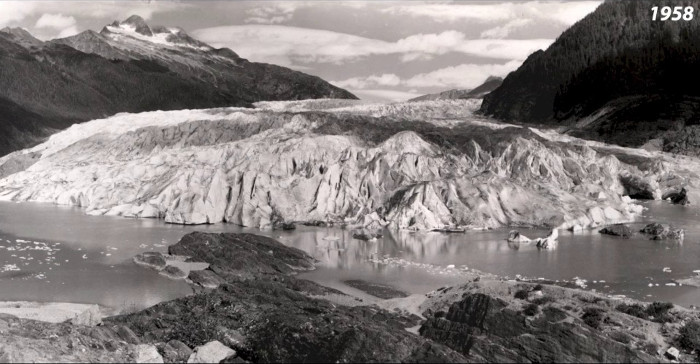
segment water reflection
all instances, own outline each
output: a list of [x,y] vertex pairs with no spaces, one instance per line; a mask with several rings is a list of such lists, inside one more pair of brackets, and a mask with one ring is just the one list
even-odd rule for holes
[[[405,231],[386,231],[384,237],[375,241],[354,240],[349,230],[300,226],[294,231],[261,231],[222,224],[209,226],[187,226],[169,225],[157,220],[86,216],[79,209],[40,204],[0,203],[0,245],[13,246],[18,244],[17,239],[57,244],[58,249],[49,267],[45,251],[22,252],[21,256],[0,248],[0,267],[17,263],[19,271],[0,272],[0,300],[23,300],[89,302],[124,308],[142,307],[190,293],[189,287],[183,281],[171,281],[151,271],[134,266],[130,259],[136,254],[150,250],[165,251],[168,246],[190,231],[227,232],[248,232],[266,235],[303,250],[319,260],[318,269],[301,276],[330,286],[353,292],[342,282],[351,278],[392,285],[409,293],[422,293],[445,285],[462,283],[464,279],[458,269],[463,266],[501,275],[539,277],[558,280],[570,280],[577,276],[588,280],[589,288],[650,300],[669,300],[683,305],[700,304],[700,290],[690,287],[666,287],[666,283],[693,275],[692,271],[700,268],[700,230],[697,210],[660,203],[650,204],[646,220],[667,223],[686,229],[685,244],[674,241],[650,241],[639,237],[627,240],[606,236],[590,231],[575,234],[561,232],[557,250],[539,250],[532,244],[507,243],[508,229],[462,233],[417,233]],[[548,230],[522,230],[526,236],[545,236]],[[670,267],[672,272],[662,272],[663,267]]]

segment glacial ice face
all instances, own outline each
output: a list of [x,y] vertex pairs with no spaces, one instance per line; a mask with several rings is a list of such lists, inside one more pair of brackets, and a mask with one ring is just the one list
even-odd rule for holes
[[394,228],[425,230],[447,227],[487,228],[514,225],[585,227],[632,219],[638,207],[622,196],[621,174],[644,175],[637,167],[620,162],[615,156],[584,145],[558,141],[531,130],[480,118],[471,112],[479,107],[473,100],[454,100],[385,105],[368,105],[316,100],[305,103],[268,103],[255,110],[233,108],[121,114],[80,124],[52,136],[46,143],[1,159],[0,166],[28,153],[42,155],[34,165],[0,180],[0,200],[47,202],[85,207],[88,214],[159,218],[171,223],[192,224],[227,222],[250,227],[268,227],[278,221],[299,222],[324,221],[356,225],[384,223]]

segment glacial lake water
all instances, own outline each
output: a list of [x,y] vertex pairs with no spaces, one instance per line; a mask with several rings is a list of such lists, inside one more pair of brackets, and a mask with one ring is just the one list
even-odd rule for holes
[[[362,241],[352,238],[350,230],[299,226],[295,231],[263,231],[227,225],[190,226],[170,225],[158,220],[85,215],[81,209],[47,204],[0,202],[0,301],[18,300],[96,303],[116,311],[138,309],[192,293],[185,281],[174,281],[134,264],[131,257],[143,251],[165,251],[183,235],[192,231],[223,232],[252,232],[273,237],[288,245],[302,249],[319,260],[318,269],[300,276],[363,297],[362,292],[343,284],[347,280],[361,280],[389,285],[409,293],[424,293],[442,286],[464,282],[459,268],[468,267],[499,275],[537,277],[555,280],[572,280],[575,276],[586,280],[587,288],[649,301],[658,300],[670,301],[685,306],[700,305],[700,288],[688,286],[666,286],[676,279],[690,277],[700,266],[700,209],[689,207],[673,206],[663,202],[648,203],[643,220],[670,223],[687,230],[684,242],[646,240],[642,238],[624,239],[601,235],[594,230],[577,233],[561,232],[557,249],[544,251],[522,243],[518,249],[504,241],[509,229],[446,234],[436,233],[386,232],[384,237],[376,241]],[[522,230],[522,234],[532,238],[546,235],[546,230]],[[664,267],[670,268],[672,272],[663,272]],[[644,226],[641,220],[634,228]]]

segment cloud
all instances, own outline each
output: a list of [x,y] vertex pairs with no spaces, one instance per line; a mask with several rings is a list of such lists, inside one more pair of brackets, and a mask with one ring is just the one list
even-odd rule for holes
[[506,2],[487,4],[461,4],[457,3],[445,4],[420,3],[396,5],[385,8],[382,12],[387,14],[409,16],[419,18],[426,18],[436,22],[451,22],[474,21],[484,23],[505,22],[517,19],[539,19],[549,21],[557,21],[566,25],[571,25],[593,11],[603,1],[529,1],[527,2]]
[[77,34],[81,32],[80,31],[76,26],[70,26],[60,31],[58,35],[54,38],[64,38],[72,36]]
[[467,89],[471,89],[476,87],[483,83],[488,76],[498,76],[503,77],[520,66],[521,62],[517,61],[512,61],[502,64],[464,64],[438,69],[430,72],[417,74],[407,79],[400,79],[397,75],[393,74],[372,75],[365,77],[355,77],[339,81],[330,81],[336,86],[349,89],[353,92],[359,92],[366,89],[375,89],[378,87],[392,86],[415,90],[428,88],[445,90],[454,88]]
[[66,16],[62,14],[44,14],[36,21],[35,27],[40,28],[45,28],[64,29],[75,25],[77,20],[72,16]]
[[251,8],[245,11],[248,16],[245,20],[246,23],[267,24],[278,24],[288,22],[293,17],[294,13],[301,4],[297,3],[286,2],[284,3],[276,3],[269,5]]
[[401,83],[407,87],[423,88],[426,87],[438,87],[443,89],[456,88],[463,88],[470,89],[480,85],[489,76],[498,76],[503,77],[516,69],[520,66],[521,62],[517,61],[512,61],[502,64],[465,64],[443,68],[429,72],[415,75]]
[[420,34],[412,35],[394,42],[323,30],[285,26],[265,25],[242,25],[207,28],[193,31],[194,36],[217,47],[227,47],[233,49],[242,56],[253,60],[288,65],[299,63],[330,63],[341,64],[378,55],[399,55],[404,62],[430,58],[454,52],[481,57],[509,60],[523,60],[534,51],[548,47],[554,39],[536,39],[522,40],[500,39],[467,39],[463,33],[451,30],[435,34]]
[[381,86],[396,86],[400,85],[401,81],[397,75],[393,74],[384,74],[380,75],[373,75],[366,77],[355,77],[340,81],[332,82],[337,86],[342,88],[363,89],[367,88],[368,86],[372,87]]
[[533,23],[534,21],[531,19],[515,19],[503,25],[492,28],[482,32],[480,36],[482,38],[488,38],[493,39],[504,38],[511,34],[515,30],[517,29]]
[[20,22],[28,16],[32,14],[37,7],[37,3],[28,1],[2,1],[0,4],[0,28],[9,25],[14,22]]

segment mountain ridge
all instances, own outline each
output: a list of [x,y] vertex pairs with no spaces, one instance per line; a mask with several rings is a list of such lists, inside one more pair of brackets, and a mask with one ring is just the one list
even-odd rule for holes
[[[124,112],[139,112],[157,110],[193,109],[228,106],[252,107],[253,103],[259,101],[293,100],[319,98],[340,98],[357,99],[351,93],[336,87],[317,77],[282,67],[248,61],[226,48],[216,49],[193,39],[179,28],[149,27],[141,17],[131,17],[125,21],[106,26],[102,34],[89,30],[71,37],[41,42],[22,29],[4,29],[0,34],[0,98],[8,109],[0,109],[0,131],[6,131],[5,136],[0,142],[0,155],[29,146],[51,134],[72,124]],[[155,38],[156,43],[134,30],[138,30]]]

